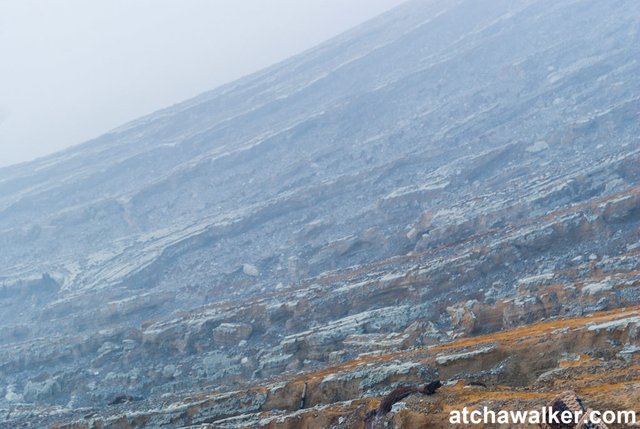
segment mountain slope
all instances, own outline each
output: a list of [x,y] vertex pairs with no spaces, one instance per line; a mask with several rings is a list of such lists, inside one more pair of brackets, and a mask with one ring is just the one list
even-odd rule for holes
[[[478,2],[462,1],[413,1],[320,46],[266,70],[131,123],[84,144],[33,162],[0,169],[0,309],[0,368],[7,397],[0,404],[16,422],[50,404],[73,416],[77,407],[101,407],[115,395],[127,392],[150,400],[215,387],[224,390],[348,361],[363,352],[399,350],[529,324],[543,318],[566,317],[637,304],[639,209],[640,14],[634,2],[518,0]],[[365,387],[350,397],[380,393]]]

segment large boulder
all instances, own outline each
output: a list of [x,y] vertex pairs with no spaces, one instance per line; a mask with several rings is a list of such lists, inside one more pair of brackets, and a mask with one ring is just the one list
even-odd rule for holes
[[24,388],[23,395],[24,399],[29,402],[45,402],[53,399],[62,392],[61,386],[57,379],[54,378],[50,378],[40,382],[29,381]]
[[246,340],[250,337],[253,331],[252,325],[244,323],[223,323],[213,329],[213,338],[215,343],[219,345],[229,346],[236,345],[241,341]]
[[477,317],[472,308],[478,303],[474,300],[470,300],[462,305],[448,307],[446,310],[450,317],[452,325],[457,333],[467,335],[471,334],[476,331],[477,323]]

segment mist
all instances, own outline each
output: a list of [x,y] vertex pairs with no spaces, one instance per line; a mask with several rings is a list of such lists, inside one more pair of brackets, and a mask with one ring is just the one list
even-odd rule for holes
[[[571,429],[589,427],[588,416],[617,414],[616,427],[628,426],[640,401],[640,211],[640,9],[637,1],[469,0],[411,0],[314,49],[289,58],[395,3],[369,0],[101,1],[54,0],[46,3],[5,2],[1,9],[2,56],[3,162],[15,162],[89,139],[48,157],[0,169],[0,428],[27,428],[234,429],[458,427],[480,403],[505,426],[536,422],[571,411],[582,417]],[[282,62],[224,86],[218,86],[285,58]]]
[[25,161],[86,141],[128,121],[201,93],[277,62],[311,47],[401,3],[401,0],[277,0],[182,0],[97,1],[67,0],[4,0],[0,5],[0,146],[0,167]]

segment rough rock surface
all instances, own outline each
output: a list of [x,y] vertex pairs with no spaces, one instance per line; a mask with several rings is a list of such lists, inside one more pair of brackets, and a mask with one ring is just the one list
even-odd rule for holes
[[[358,428],[380,397],[404,383],[423,383],[436,377],[449,383],[429,398],[409,397],[386,418],[390,427],[444,426],[448,411],[463,404],[513,408],[544,405],[562,390],[575,390],[594,409],[637,407],[639,401],[640,203],[640,10],[634,0],[603,1],[499,0],[489,2],[416,0],[281,64],[126,125],[85,144],[33,162],[0,170],[0,427],[50,427],[63,429],[189,427]],[[106,405],[121,396],[141,399]],[[487,389],[468,384],[480,380]]]

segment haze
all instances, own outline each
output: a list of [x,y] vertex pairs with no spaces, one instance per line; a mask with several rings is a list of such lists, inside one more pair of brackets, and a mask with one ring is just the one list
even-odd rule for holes
[[86,1],[82,0],[0,0],[0,166],[26,161],[90,139],[135,118],[183,100],[279,61],[315,45],[399,4],[402,0],[120,0]]

